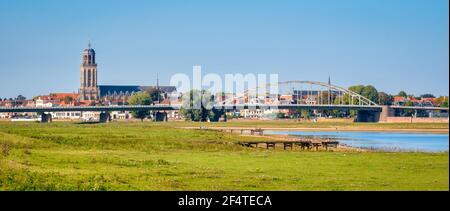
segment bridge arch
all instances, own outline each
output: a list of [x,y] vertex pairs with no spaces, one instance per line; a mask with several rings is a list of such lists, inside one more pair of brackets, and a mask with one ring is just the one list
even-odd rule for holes
[[[262,90],[266,91],[273,87],[277,87],[277,89],[283,88],[284,86],[288,86],[292,88],[292,93],[288,93],[296,97],[296,103],[299,104],[312,104],[310,103],[321,105],[321,104],[336,105],[336,104],[343,105],[349,105],[372,106],[378,106],[378,104],[363,96],[357,93],[342,87],[335,85],[327,83],[312,81],[302,81],[297,80],[293,81],[288,81],[280,82],[273,84],[268,84],[260,86],[255,89],[249,89],[244,91],[239,97],[244,97],[250,94],[254,95]],[[328,99],[320,99],[324,97],[324,93],[326,93]],[[311,87],[308,89],[303,89],[304,86]],[[315,98],[314,102],[310,98]],[[284,94],[282,93],[278,93],[279,95]],[[305,101],[303,98],[307,97]]]

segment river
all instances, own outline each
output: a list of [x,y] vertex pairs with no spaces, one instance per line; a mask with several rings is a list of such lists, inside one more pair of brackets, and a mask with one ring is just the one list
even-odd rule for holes
[[264,134],[277,134],[301,137],[331,138],[337,140],[341,143],[354,147],[366,149],[372,149],[386,151],[409,151],[432,152],[444,152],[449,150],[449,134],[415,133],[385,132],[367,132],[361,131],[355,132],[319,131],[265,131]]

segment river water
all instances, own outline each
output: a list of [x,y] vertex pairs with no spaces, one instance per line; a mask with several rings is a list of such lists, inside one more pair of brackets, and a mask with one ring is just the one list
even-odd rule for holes
[[440,152],[449,151],[449,134],[412,133],[388,132],[355,132],[319,131],[265,131],[264,134],[278,134],[302,137],[329,138],[335,139],[344,144],[354,147],[366,149],[371,149],[387,151],[410,151],[433,152]]

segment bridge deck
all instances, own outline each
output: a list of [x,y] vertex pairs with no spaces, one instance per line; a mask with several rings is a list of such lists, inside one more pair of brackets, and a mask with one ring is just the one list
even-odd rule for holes
[[[85,106],[63,107],[0,107],[0,113],[5,113],[38,112],[59,112],[82,111],[96,111],[100,112],[121,111],[134,111],[138,110],[155,111],[161,111],[180,110],[182,105],[138,105],[136,106],[128,105],[126,106]],[[349,110],[372,111],[381,111],[383,107],[382,106],[364,105],[339,105],[297,104],[275,105],[260,105],[238,104],[233,105],[215,105],[214,108],[219,109],[223,109],[229,111],[244,109],[310,109],[339,110]],[[450,108],[432,107],[419,107],[397,106],[391,106],[392,109],[405,109],[428,110],[435,110],[448,111]]]

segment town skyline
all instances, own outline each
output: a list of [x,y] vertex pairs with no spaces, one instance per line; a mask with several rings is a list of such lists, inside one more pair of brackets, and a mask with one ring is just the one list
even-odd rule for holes
[[[330,75],[334,84],[346,87],[359,84],[375,86],[380,91],[395,94],[402,90],[415,96],[428,93],[438,96],[448,95],[449,77],[448,44],[448,2],[400,1],[386,1],[337,3],[332,1],[322,1],[315,3],[300,1],[285,1],[282,5],[269,1],[250,1],[246,3],[194,1],[190,3],[179,2],[178,6],[164,2],[136,2],[135,6],[117,1],[108,2],[109,8],[101,7],[106,3],[101,1],[89,3],[96,11],[84,16],[83,2],[71,2],[57,3],[49,1],[33,2],[0,2],[0,26],[5,30],[0,37],[0,45],[9,50],[0,52],[0,75],[16,80],[4,80],[0,86],[0,98],[12,98],[20,94],[29,97],[54,92],[77,92],[81,49],[86,47],[88,40],[92,40],[93,46],[99,54],[98,63],[99,84],[155,84],[158,73],[161,84],[168,84],[171,76],[177,73],[190,73],[192,66],[197,64],[202,65],[205,74],[212,73],[223,75],[229,73],[279,73],[281,82],[291,79],[320,81],[325,82]],[[119,7],[124,14],[114,13]]]

